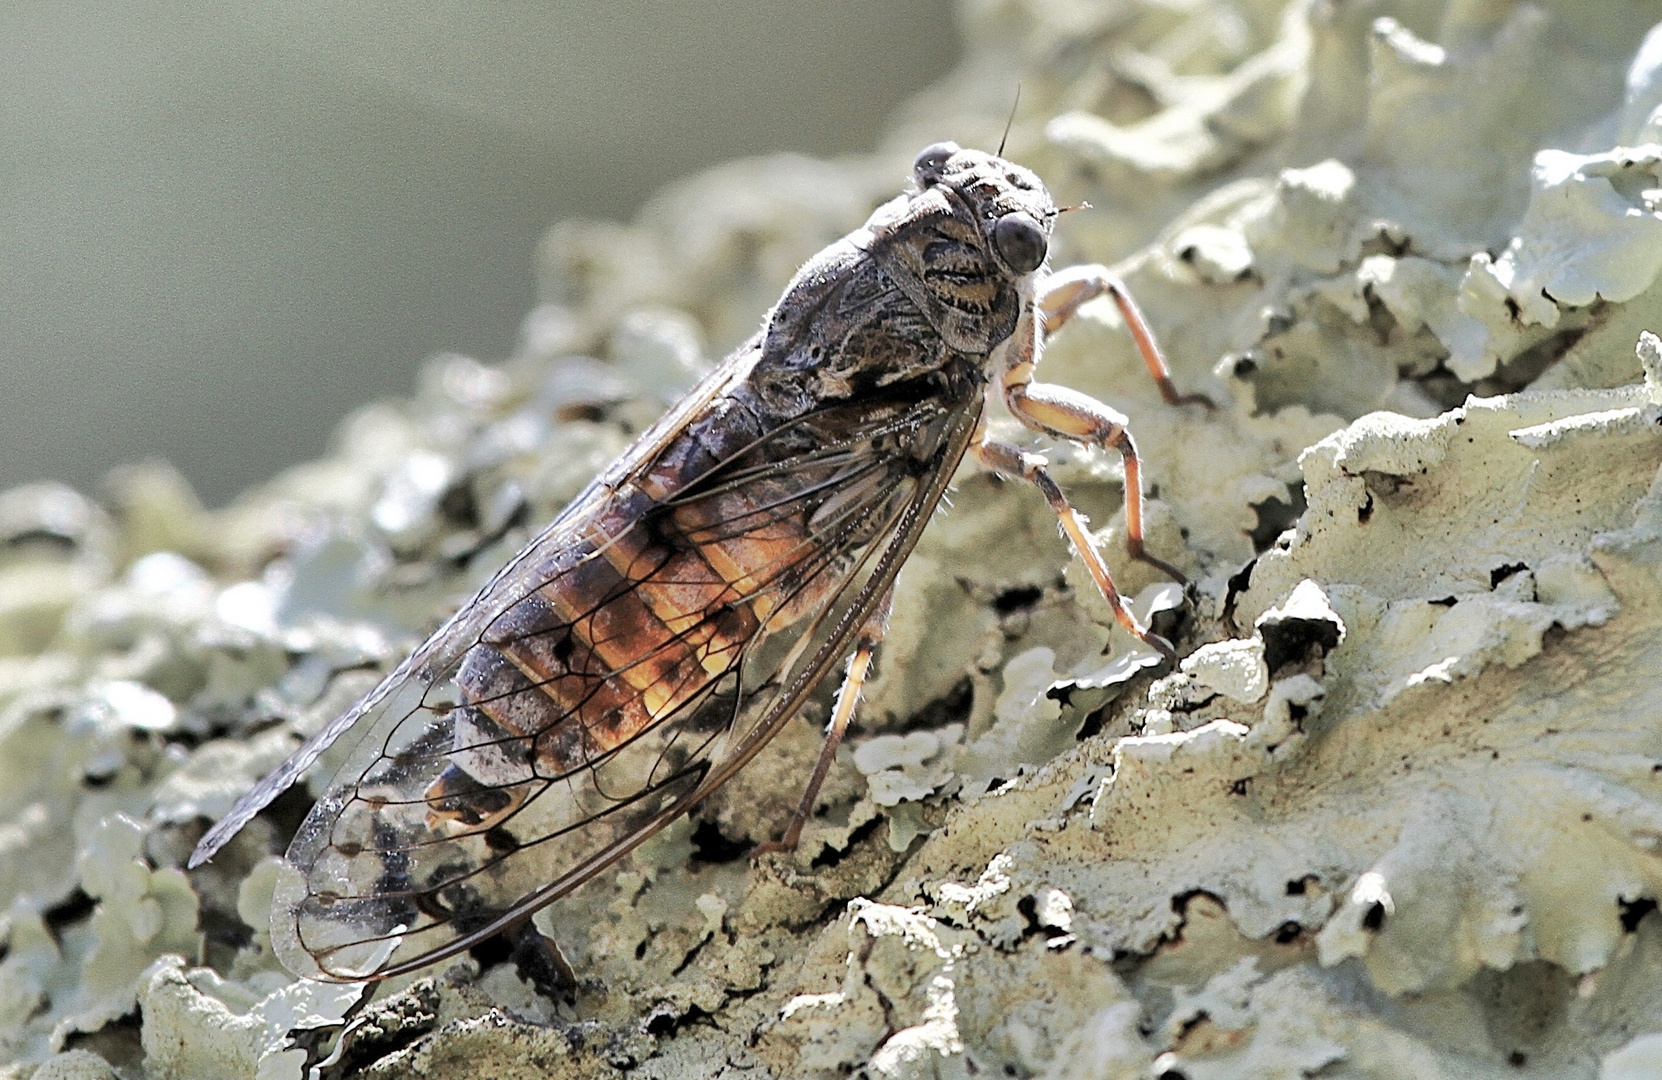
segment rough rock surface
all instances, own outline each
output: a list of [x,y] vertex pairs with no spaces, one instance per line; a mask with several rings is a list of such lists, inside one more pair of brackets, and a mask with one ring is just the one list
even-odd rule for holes
[[[118,471],[97,500],[47,484],[0,496],[0,1078],[166,1078],[339,1076],[1045,1076],[1059,1078],[1640,1077],[1662,1065],[1662,515],[1662,341],[1662,202],[1662,2],[1626,0],[964,0],[962,68],[904,108],[867,159],[740,161],[665,190],[633,224],[566,223],[545,240],[542,300],[506,363],[437,358],[411,400],[372,406],[345,420],[336,450],[209,514],[165,465]],[[750,331],[795,266],[897,189],[913,151],[941,137],[994,146],[1018,81],[1024,93],[1007,148],[1071,203],[1052,260],[1116,263],[1157,327],[1183,388],[1208,393],[1218,410],[1164,408],[1109,307],[1095,304],[1049,345],[1044,372],[1126,410],[1147,460],[1152,549],[1182,565],[1198,586],[1190,602],[1122,555],[1121,472],[1107,456],[1057,449],[1058,476],[1103,526],[1100,543],[1144,614],[1174,629],[1187,660],[1164,676],[1117,631],[1034,493],[968,473],[905,570],[878,680],[795,856],[747,857],[782,826],[816,750],[822,700],[709,804],[537,920],[563,943],[583,982],[573,1002],[549,1002],[488,954],[382,987],[336,1040],[359,989],[294,982],[272,959],[266,929],[275,862],[308,797],[283,799],[201,871],[180,869],[207,821],[366,688],[708,364]]]

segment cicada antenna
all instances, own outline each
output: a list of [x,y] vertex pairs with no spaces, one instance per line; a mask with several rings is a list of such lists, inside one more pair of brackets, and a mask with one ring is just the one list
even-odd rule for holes
[[1019,104],[1021,93],[1021,85],[1018,81],[1014,100],[995,156],[1002,157],[1010,130]]

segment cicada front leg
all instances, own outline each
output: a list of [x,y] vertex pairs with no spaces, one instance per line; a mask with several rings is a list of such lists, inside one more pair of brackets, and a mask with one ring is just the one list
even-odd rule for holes
[[[999,389],[1012,415],[1030,429],[1072,442],[1115,450],[1123,459],[1128,554],[1186,585],[1187,579],[1177,567],[1145,550],[1140,458],[1125,416],[1104,403],[1068,387],[1034,381],[1034,371],[1044,333],[1058,329],[1087,301],[1107,294],[1116,304],[1167,404],[1201,403],[1212,409],[1213,403],[1201,394],[1180,395],[1147,322],[1121,282],[1099,264],[1072,267],[1042,280],[1036,301],[1023,312],[999,372]],[[1083,520],[1048,473],[1046,459],[1006,444],[984,440],[976,448],[977,459],[996,472],[1034,482],[1050,503],[1067,535],[1124,628],[1176,664],[1176,656],[1171,644],[1138,623],[1090,540]]]
[[1210,411],[1216,406],[1207,396],[1197,393],[1181,394],[1172,382],[1169,367],[1145,318],[1123,282],[1100,264],[1082,264],[1066,268],[1046,277],[1040,282],[1037,302],[1043,318],[1042,328],[1045,333],[1053,333],[1068,321],[1085,303],[1106,295],[1115,303],[1166,405],[1202,404]]
[[[1125,630],[1162,654],[1174,667],[1178,658],[1170,642],[1140,624],[1115,584],[1104,560],[1096,549],[1086,528],[1084,518],[1074,509],[1049,473],[1047,459],[1006,443],[984,439],[973,448],[978,461],[991,470],[1007,477],[1024,479],[1038,487],[1057,516],[1063,531],[1084,563],[1103,596],[1109,603],[1117,621]],[[1171,569],[1178,581],[1186,580],[1176,570]],[[1168,566],[1163,561],[1150,558],[1155,565]]]

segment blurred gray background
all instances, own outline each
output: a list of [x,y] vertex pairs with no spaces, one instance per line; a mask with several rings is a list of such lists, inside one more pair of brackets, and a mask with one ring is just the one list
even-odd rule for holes
[[294,462],[318,455],[346,411],[377,396],[408,392],[418,363],[433,351],[456,350],[488,360],[505,356],[533,299],[533,247],[546,225],[567,215],[625,218],[663,181],[737,155],[788,149],[828,155],[869,149],[893,105],[949,68],[958,43],[949,0],[675,0],[578,0],[480,5],[418,0],[3,2],[0,41],[0,487],[51,477],[91,491],[109,466],[155,454],[175,462],[211,506]]

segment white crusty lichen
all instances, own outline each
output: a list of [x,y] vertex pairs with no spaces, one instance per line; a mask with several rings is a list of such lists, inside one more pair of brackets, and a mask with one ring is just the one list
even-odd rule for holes
[[[164,464],[118,470],[96,500],[51,484],[0,493],[0,1078],[340,1077],[1027,1075],[1086,1078],[1650,1077],[1662,1058],[1662,563],[1662,107],[1662,2],[1415,0],[964,0],[964,63],[897,114],[876,153],[831,163],[786,156],[731,164],[667,188],[630,224],[564,223],[544,240],[542,298],[507,362],[436,358],[410,398],[349,416],[331,453],[209,513]],[[783,827],[817,751],[827,693],[701,810],[537,918],[580,976],[574,1001],[548,1001],[487,952],[377,990],[296,983],[273,958],[266,924],[285,835],[335,758],[198,871],[182,867],[205,823],[369,687],[760,318],[794,268],[896,190],[916,149],[943,138],[995,146],[1017,83],[1024,89],[1007,150],[1083,211],[1061,219],[1051,263],[1113,263],[1150,316],[1184,389],[1205,392],[1217,408],[1163,406],[1111,305],[1094,303],[1049,343],[1042,372],[1125,410],[1144,456],[1149,546],[1196,583],[1188,596],[1124,553],[1123,474],[1113,455],[1046,448],[1140,616],[1176,637],[1186,657],[1174,672],[1122,633],[1034,492],[967,472],[900,577],[893,620],[860,716],[793,855],[746,856]]]

